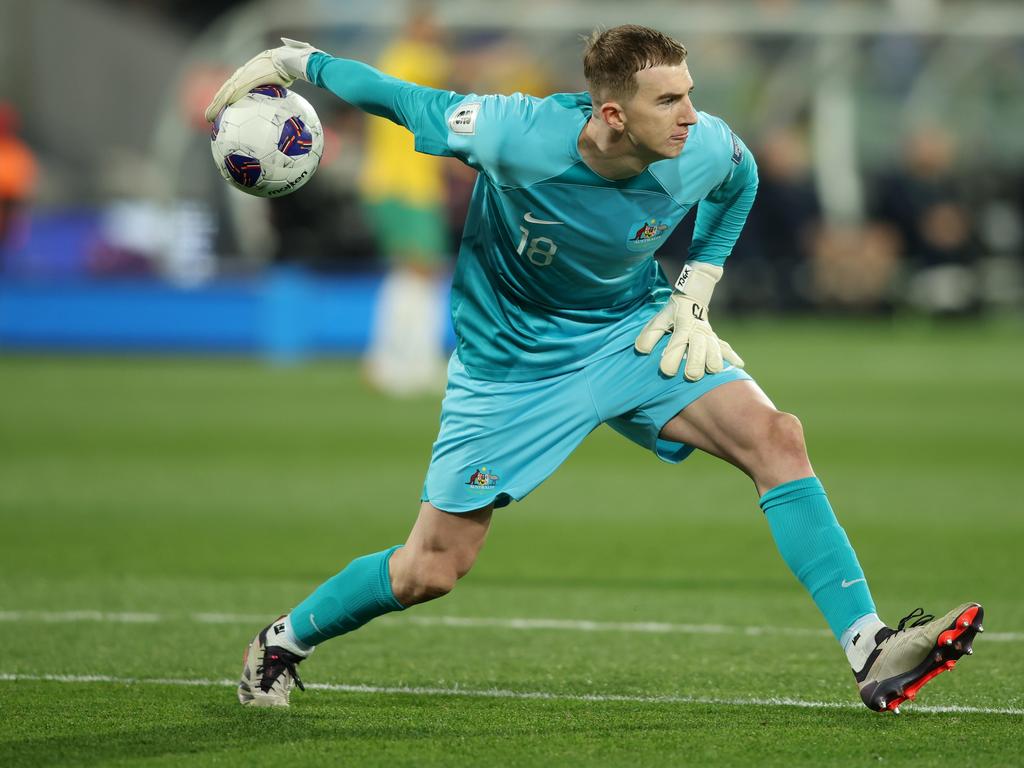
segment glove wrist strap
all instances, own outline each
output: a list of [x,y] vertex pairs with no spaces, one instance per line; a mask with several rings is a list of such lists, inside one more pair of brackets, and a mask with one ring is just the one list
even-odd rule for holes
[[321,51],[304,42],[282,37],[281,41],[286,45],[275,50],[275,64],[289,77],[294,80],[299,79],[308,81],[307,69],[309,57],[313,53]]
[[676,291],[693,300],[705,306],[709,305],[715,286],[722,276],[723,268],[719,266],[693,261],[689,261],[684,264],[683,269],[674,286]]

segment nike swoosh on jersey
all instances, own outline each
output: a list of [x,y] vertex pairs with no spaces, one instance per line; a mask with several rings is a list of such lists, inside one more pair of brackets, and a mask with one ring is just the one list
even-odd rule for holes
[[559,225],[564,224],[564,222],[538,219],[533,216],[532,212],[528,212],[524,215],[524,219],[527,223],[546,225]]
[[847,581],[844,579],[841,583],[842,588],[847,588],[859,582],[864,582],[867,580],[863,577],[851,581]]

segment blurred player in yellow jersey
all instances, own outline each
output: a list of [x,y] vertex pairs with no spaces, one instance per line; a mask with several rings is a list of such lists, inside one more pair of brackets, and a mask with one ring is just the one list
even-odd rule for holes
[[[378,246],[390,266],[378,298],[365,365],[366,376],[381,391],[400,396],[443,390],[446,361],[443,345],[447,299],[440,282],[448,263],[444,168],[446,160],[414,151],[414,136],[404,128],[386,119],[371,116],[368,123],[365,162],[360,184]],[[415,8],[402,35],[385,50],[377,66],[390,76],[432,87],[445,87],[452,66],[439,42],[440,33],[428,8]]]

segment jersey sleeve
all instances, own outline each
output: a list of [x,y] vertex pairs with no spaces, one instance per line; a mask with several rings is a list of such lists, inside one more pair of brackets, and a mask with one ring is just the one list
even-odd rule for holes
[[728,161],[723,179],[698,205],[694,232],[690,249],[690,259],[722,266],[731,252],[741,232],[754,201],[758,184],[757,167],[751,152],[723,121],[719,120],[717,128],[721,133],[721,144],[728,156]]
[[447,111],[448,144],[451,153],[472,167],[497,179],[504,177],[516,160],[512,153],[506,152],[507,139],[518,132],[525,133],[534,108],[532,101],[521,94],[506,95],[469,95]]
[[334,57],[320,52],[311,55],[307,67],[307,76],[311,82],[330,91],[347,102],[371,114],[384,117],[404,127],[414,134],[416,150],[428,154],[457,157],[472,167],[485,172],[498,166],[508,124],[519,122],[513,118],[531,109],[529,100],[521,95],[506,96],[463,94],[422,86],[387,75],[362,62]]
[[386,118],[404,127],[414,134],[416,150],[433,155],[454,155],[448,145],[447,115],[466,97],[457,93],[419,85],[390,76],[365,63],[335,57],[318,52],[311,55],[307,64],[307,76],[310,82],[328,90],[347,102],[371,114]]

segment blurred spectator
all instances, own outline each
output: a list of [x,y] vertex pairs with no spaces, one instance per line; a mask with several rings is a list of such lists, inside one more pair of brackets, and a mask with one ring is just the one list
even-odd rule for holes
[[981,265],[980,286],[981,298],[986,307],[1020,307],[1024,302],[1024,174],[1011,167],[974,176],[975,188],[972,197],[976,214],[978,235],[985,257]]
[[[372,385],[389,394],[402,395],[439,391],[445,379],[444,340],[444,299],[440,282],[449,262],[445,199],[444,159],[414,152],[414,138],[407,130],[382,118],[370,117],[367,131],[362,190],[378,244],[390,266],[378,298],[364,372]],[[387,74],[426,86],[447,87],[451,65],[440,43],[440,32],[428,7],[421,6],[413,10],[405,30],[383,53],[377,67]]]
[[898,246],[910,274],[906,296],[913,305],[934,313],[964,313],[979,308],[978,283],[976,269],[978,246],[975,240],[973,217],[955,173],[955,148],[952,138],[940,128],[932,126],[912,132],[906,142],[902,166],[880,178],[875,197],[875,214],[877,219],[890,227],[898,239]]
[[17,114],[11,105],[0,102],[0,266],[5,251],[16,248],[25,235],[26,209],[35,185],[36,173],[36,162],[32,151],[16,134],[18,126]]
[[899,255],[896,238],[889,228],[869,223],[864,226],[852,225],[829,225],[822,228],[815,241],[811,277],[812,293],[818,305],[855,312],[890,311],[894,305],[893,288],[899,273]]

